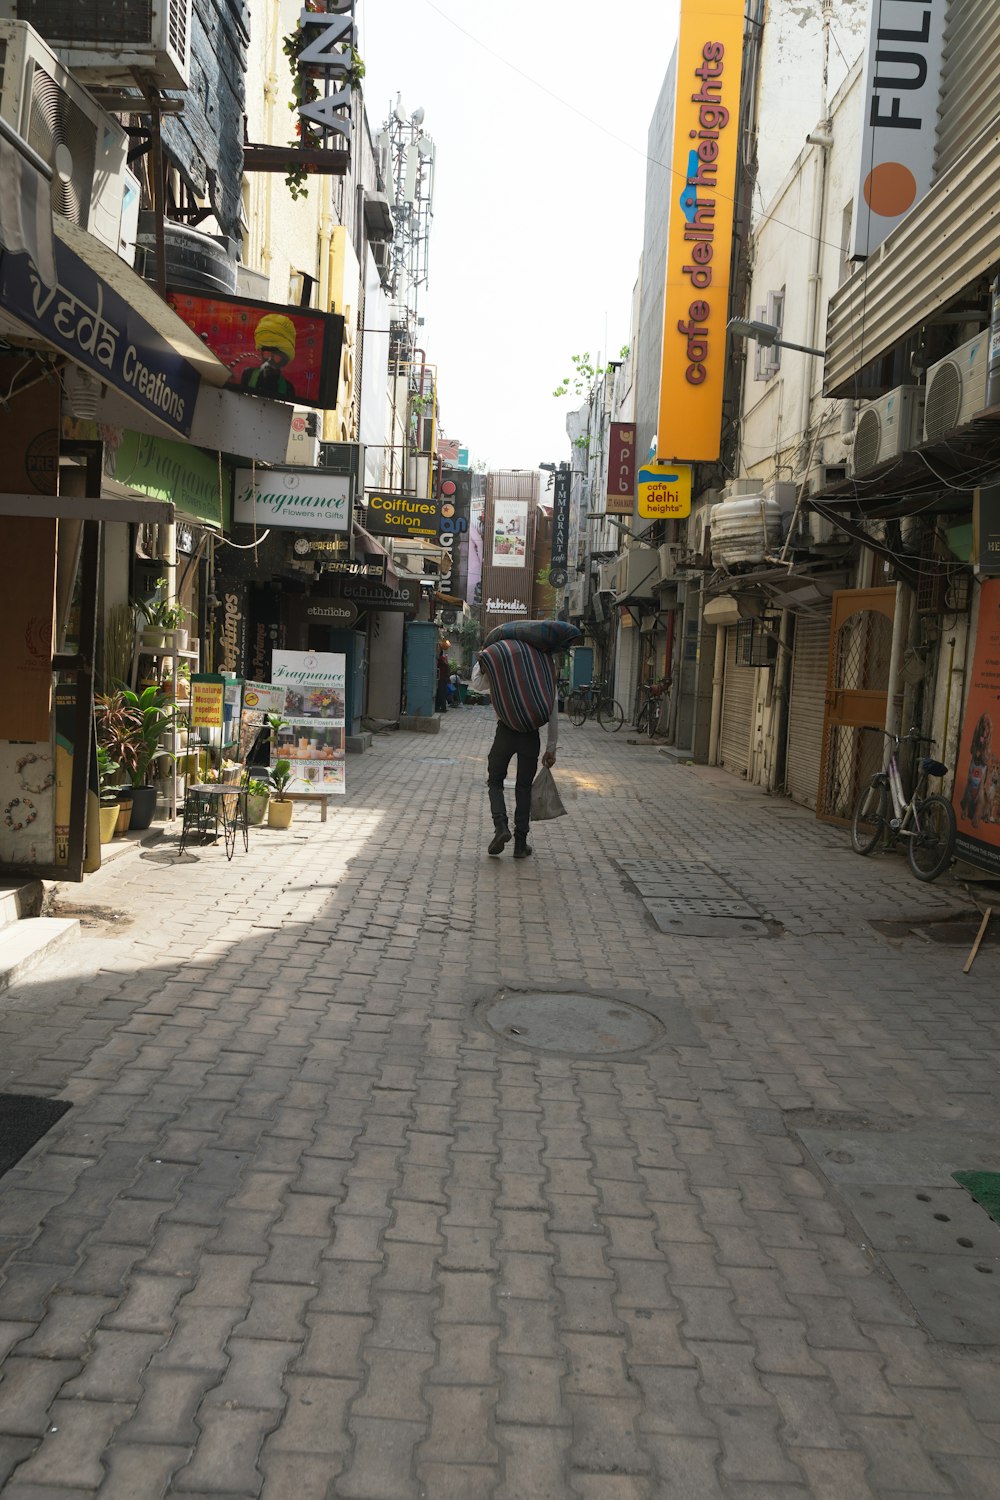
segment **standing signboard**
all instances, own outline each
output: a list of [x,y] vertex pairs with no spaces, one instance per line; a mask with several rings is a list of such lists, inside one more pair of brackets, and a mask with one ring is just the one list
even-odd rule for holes
[[1000,874],[1000,578],[984,582],[980,591],[974,659],[968,681],[966,702],[953,793],[957,832],[956,850],[958,857],[995,875]]
[[336,653],[282,651],[272,652],[272,686],[284,689],[284,725],[272,739],[271,749],[272,765],[278,759],[288,759],[291,765],[293,790],[317,789],[337,793],[345,793],[346,656]]

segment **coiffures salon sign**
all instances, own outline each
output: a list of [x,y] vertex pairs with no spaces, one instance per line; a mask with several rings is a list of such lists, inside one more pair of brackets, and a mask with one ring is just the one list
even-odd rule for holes
[[713,0],[709,8],[700,0],[682,0],[678,56],[672,175],[657,450],[660,459],[711,461],[719,457],[736,165],[740,147],[739,114],[745,0]]
[[364,523],[367,530],[374,535],[396,537],[427,537],[437,540],[440,528],[440,511],[438,500],[412,495],[378,493],[369,495],[367,502],[367,517]]
[[350,480],[348,476],[330,474],[318,469],[237,469],[233,518],[238,522],[269,526],[348,532],[350,519]]

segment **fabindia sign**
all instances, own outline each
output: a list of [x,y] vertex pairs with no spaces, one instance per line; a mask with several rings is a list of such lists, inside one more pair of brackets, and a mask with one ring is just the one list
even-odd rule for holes
[[745,0],[713,0],[709,8],[700,0],[682,0],[678,57],[672,177],[657,448],[658,458],[709,462],[719,457],[736,166],[739,149],[739,112]]
[[350,477],[307,469],[237,469],[233,515],[235,521],[267,526],[347,532],[350,519]]
[[941,0],[880,0],[872,5],[862,98],[864,103],[859,181],[853,216],[854,232],[852,258],[861,259],[871,255],[927,192],[933,180],[946,7]]

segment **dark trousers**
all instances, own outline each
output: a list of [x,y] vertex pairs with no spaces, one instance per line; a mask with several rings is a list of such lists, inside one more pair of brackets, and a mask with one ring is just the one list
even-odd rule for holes
[[490,811],[495,825],[506,825],[508,821],[503,785],[512,757],[517,757],[514,830],[517,835],[526,835],[529,829],[531,793],[540,753],[540,736],[537,730],[518,732],[498,721],[495,738],[488,757],[488,784]]

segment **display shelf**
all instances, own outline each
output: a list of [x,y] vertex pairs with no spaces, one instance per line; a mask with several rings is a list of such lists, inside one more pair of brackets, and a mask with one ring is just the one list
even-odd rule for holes
[[[195,672],[200,658],[200,650],[180,649],[173,645],[153,646],[144,643],[141,629],[135,635],[130,676],[130,682],[134,691],[138,690],[140,659],[149,658],[161,664],[169,661],[171,665],[171,681],[176,685],[178,678],[178,667],[181,662],[191,663]],[[178,771],[179,756],[187,739],[176,727],[164,732],[160,742],[162,748],[170,752],[170,775],[167,779],[168,789],[167,797],[169,818],[172,822],[177,816],[179,783],[181,778]],[[174,702],[176,707],[182,711],[183,700],[178,700],[175,695]],[[157,680],[162,681],[162,664],[157,671]]]

